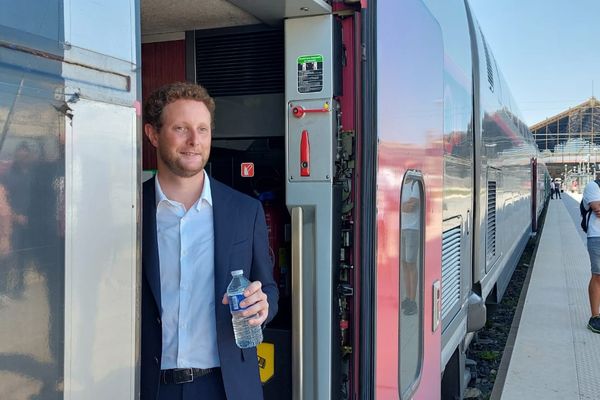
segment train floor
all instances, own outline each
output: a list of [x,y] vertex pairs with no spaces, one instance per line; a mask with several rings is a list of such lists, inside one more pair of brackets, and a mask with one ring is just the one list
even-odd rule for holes
[[512,354],[506,371],[499,371],[499,375],[505,373],[503,386],[499,399],[504,400],[528,399],[561,400],[600,399],[600,334],[594,333],[586,328],[590,313],[588,297],[588,284],[590,277],[590,264],[587,252],[585,233],[580,229],[579,204],[582,195],[562,193],[562,199],[550,200],[546,217],[522,310],[516,337],[512,346]]

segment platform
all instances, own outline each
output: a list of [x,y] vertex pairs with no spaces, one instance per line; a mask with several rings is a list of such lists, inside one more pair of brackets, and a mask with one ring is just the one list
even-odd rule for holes
[[550,200],[545,221],[522,310],[516,335],[501,391],[495,388],[493,398],[504,400],[530,399],[559,400],[600,399],[600,334],[593,333],[586,328],[590,314],[587,288],[590,276],[590,268],[585,235],[579,226],[579,203],[581,196],[562,193],[562,199]]

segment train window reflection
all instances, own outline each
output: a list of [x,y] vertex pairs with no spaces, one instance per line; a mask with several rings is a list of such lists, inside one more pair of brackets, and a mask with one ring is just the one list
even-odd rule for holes
[[421,369],[423,354],[423,272],[424,194],[422,175],[415,171],[408,171],[404,179],[401,190],[401,205],[400,226],[401,230],[400,243],[400,298],[402,299],[399,319],[399,350],[398,385],[401,399],[409,398],[418,385]]
[[[0,399],[31,399],[57,400],[63,398],[64,364],[64,288],[65,164],[64,137],[65,125],[57,110],[60,104],[55,98],[54,86],[48,85],[49,89],[40,89],[43,85],[40,81],[14,76],[11,71],[0,66],[0,126],[5,128],[0,134],[0,322]],[[48,68],[48,76],[56,74],[56,70]]]

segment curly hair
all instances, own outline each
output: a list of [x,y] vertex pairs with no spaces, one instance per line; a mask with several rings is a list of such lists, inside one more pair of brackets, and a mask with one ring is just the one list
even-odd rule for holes
[[211,124],[214,129],[214,120],[215,104],[214,100],[203,86],[191,83],[183,82],[174,82],[162,86],[150,94],[144,105],[143,116],[145,123],[150,124],[159,132],[162,127],[162,113],[164,108],[169,104],[181,99],[197,100],[203,103],[209,111],[211,116]]

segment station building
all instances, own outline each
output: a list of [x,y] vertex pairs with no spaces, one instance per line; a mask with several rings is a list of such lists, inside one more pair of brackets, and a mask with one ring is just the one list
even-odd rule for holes
[[541,154],[541,158],[546,164],[552,177],[561,177],[568,185],[576,180],[583,185],[589,176],[593,177],[596,171],[600,171],[600,101],[593,97],[578,105],[534,125],[530,127]]

